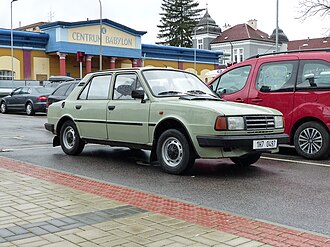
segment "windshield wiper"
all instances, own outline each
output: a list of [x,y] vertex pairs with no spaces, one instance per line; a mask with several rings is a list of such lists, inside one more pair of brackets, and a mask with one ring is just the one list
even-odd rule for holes
[[212,94],[210,94],[200,90],[190,90],[186,92],[189,94],[196,95],[201,95],[206,94],[215,98],[216,98],[218,97]]
[[188,91],[187,92],[187,93],[196,94],[208,94],[204,92],[205,91],[197,90],[190,90]]
[[158,93],[158,95],[162,95],[173,94],[182,94],[182,92],[176,91],[165,91]]

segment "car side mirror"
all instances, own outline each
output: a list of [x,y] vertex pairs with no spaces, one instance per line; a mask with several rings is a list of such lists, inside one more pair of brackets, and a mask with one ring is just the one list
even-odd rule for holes
[[270,92],[271,90],[272,89],[268,86],[263,85],[260,89],[261,92]]
[[131,97],[134,99],[141,99],[142,104],[143,103],[145,102],[144,99],[145,94],[144,90],[133,90],[131,93]]

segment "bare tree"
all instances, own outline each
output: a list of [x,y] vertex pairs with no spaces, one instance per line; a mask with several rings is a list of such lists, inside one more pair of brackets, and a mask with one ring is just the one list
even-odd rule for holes
[[300,0],[298,4],[300,11],[299,11],[301,15],[298,18],[302,20],[306,20],[308,18],[313,16],[318,15],[322,17],[330,16],[330,0]]

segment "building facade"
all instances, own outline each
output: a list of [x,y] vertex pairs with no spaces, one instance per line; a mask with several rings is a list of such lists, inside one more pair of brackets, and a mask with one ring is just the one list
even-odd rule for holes
[[0,80],[6,80],[11,79],[11,73],[12,69],[11,62],[13,60],[14,80],[47,80],[50,76],[57,75],[69,76],[77,78],[83,76],[87,73],[99,70],[101,66],[104,69],[147,66],[168,67],[182,69],[195,73],[203,79],[206,73],[218,67],[219,59],[224,52],[218,51],[200,50],[197,52],[192,48],[184,48],[165,46],[142,44],[141,37],[147,32],[143,31],[138,31],[107,19],[102,19],[102,29],[101,30],[100,20],[92,20],[76,22],[62,22],[42,23],[38,26],[34,25],[29,25],[28,31],[20,30],[14,30],[13,35],[14,53],[12,58],[11,53],[11,30],[5,29],[0,29]]

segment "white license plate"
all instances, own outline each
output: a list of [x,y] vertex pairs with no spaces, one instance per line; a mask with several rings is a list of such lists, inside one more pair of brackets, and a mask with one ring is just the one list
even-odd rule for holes
[[253,149],[272,149],[277,148],[277,140],[275,139],[273,140],[253,140]]

